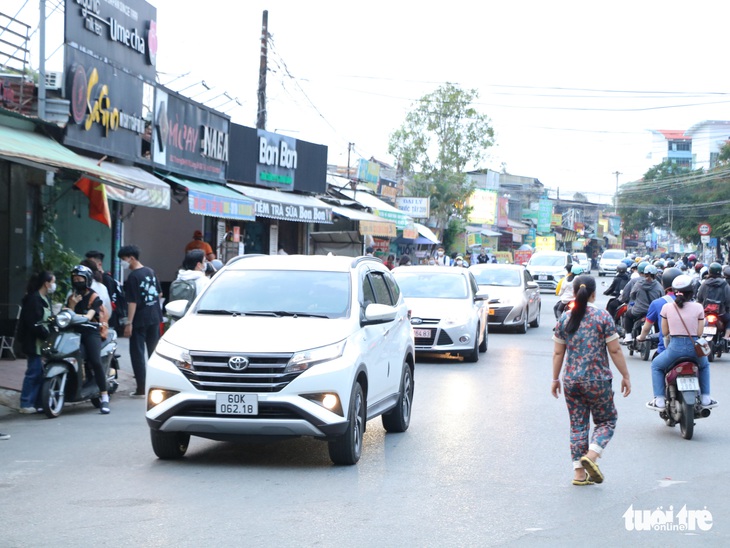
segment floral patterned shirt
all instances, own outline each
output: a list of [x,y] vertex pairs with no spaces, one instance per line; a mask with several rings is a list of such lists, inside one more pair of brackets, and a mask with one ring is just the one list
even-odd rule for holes
[[568,334],[565,329],[571,314],[569,310],[561,316],[557,323],[553,337],[553,341],[567,346],[563,372],[563,381],[580,382],[594,380],[609,380],[613,378],[608,359],[607,343],[619,337],[613,319],[606,310],[600,309],[589,303],[584,316],[576,333]]

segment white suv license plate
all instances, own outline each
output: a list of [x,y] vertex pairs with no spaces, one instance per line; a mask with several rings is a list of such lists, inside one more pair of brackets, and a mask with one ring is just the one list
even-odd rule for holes
[[698,391],[699,387],[698,378],[696,377],[677,377],[677,386],[678,390],[683,391],[687,390]]
[[547,281],[548,277],[547,275],[538,275],[538,280],[541,281]]
[[258,415],[258,395],[254,394],[230,393],[218,393],[216,396],[216,415]]

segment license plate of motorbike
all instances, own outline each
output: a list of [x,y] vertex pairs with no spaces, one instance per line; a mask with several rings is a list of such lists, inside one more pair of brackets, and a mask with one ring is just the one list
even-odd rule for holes
[[705,326],[704,329],[703,334],[706,335],[712,335],[716,334],[717,330],[717,326]]
[[433,332],[429,329],[414,329],[414,336],[418,338],[430,338],[432,333]]
[[216,415],[258,415],[258,395],[254,394],[230,393],[218,393],[216,396]]
[[677,377],[677,386],[678,390],[683,391],[689,390],[692,391],[699,391],[698,377]]

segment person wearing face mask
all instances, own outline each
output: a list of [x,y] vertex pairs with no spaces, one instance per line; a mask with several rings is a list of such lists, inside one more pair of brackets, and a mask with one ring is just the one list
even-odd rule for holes
[[182,266],[178,273],[176,280],[172,282],[169,292],[171,302],[180,299],[175,296],[180,294],[184,300],[188,300],[188,306],[209,285],[211,280],[206,275],[206,268],[205,255],[202,250],[193,250],[186,253]]
[[468,264],[465,264],[464,260],[460,255],[455,258],[454,264],[451,266],[458,267],[468,267]]
[[22,301],[22,306],[18,328],[18,335],[22,351],[27,355],[27,367],[23,382],[20,399],[20,413],[27,414],[36,413],[41,407],[40,393],[44,378],[41,355],[41,349],[44,341],[51,335],[46,324],[38,324],[45,321],[52,315],[51,296],[56,291],[56,280],[54,274],[49,271],[43,271],[31,277],[27,287],[27,292]]
[[[72,271],[71,279],[73,292],[67,300],[67,307],[71,309],[77,314],[85,315],[90,322],[98,322],[101,316],[100,312],[103,305],[102,300],[91,287],[93,279],[93,273],[91,269],[83,265],[78,265]],[[101,361],[101,353],[102,339],[98,329],[85,326],[80,326],[78,330],[85,353],[87,366],[91,368],[96,383],[100,393],[100,413],[105,414],[110,414],[109,397],[107,389],[106,378]]]
[[443,246],[439,246],[437,249],[437,253],[434,259],[436,265],[446,266],[450,266],[451,264],[450,258],[445,253]]

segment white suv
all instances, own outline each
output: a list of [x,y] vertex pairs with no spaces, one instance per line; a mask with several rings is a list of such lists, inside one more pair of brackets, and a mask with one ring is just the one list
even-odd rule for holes
[[[354,464],[360,459],[366,422],[380,415],[387,432],[403,432],[409,427],[414,385],[414,339],[406,305],[394,278],[380,260],[370,257],[255,255],[235,258],[216,274],[208,288],[198,296],[186,314],[165,333],[149,361],[146,375],[147,416],[153,450],[160,459],[174,459],[184,456],[191,435],[220,441],[266,436],[279,438],[307,435],[328,441],[330,458],[337,464]],[[169,302],[167,312],[174,317],[182,317],[187,301]]]

